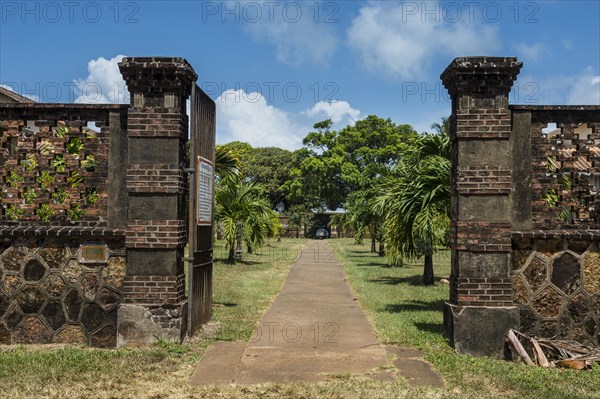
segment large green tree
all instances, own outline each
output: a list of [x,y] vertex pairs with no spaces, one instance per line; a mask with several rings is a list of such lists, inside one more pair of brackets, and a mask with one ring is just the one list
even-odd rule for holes
[[308,134],[303,141],[304,147],[295,153],[295,167],[292,171],[292,178],[285,186],[290,198],[295,201],[303,200],[313,208],[324,208],[335,209],[345,204],[350,193],[366,189],[374,185],[375,181],[381,177],[383,171],[395,166],[419,135],[408,125],[397,125],[390,120],[371,115],[338,131],[331,130],[332,122],[328,120],[316,123],[313,131]]

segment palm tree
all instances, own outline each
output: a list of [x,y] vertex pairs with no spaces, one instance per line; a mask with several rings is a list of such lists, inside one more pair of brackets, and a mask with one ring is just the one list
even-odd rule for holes
[[246,235],[246,243],[257,247],[261,245],[272,230],[272,221],[273,213],[265,196],[261,185],[253,182],[245,182],[239,179],[226,179],[219,183],[215,196],[216,204],[215,214],[217,222],[221,224],[229,252],[228,261],[242,260],[242,244]]
[[[380,187],[381,193],[377,200],[376,207],[385,214],[384,226],[387,233],[385,239],[387,254],[390,264],[399,265],[406,258],[424,257],[423,283],[429,285],[434,283],[433,256],[436,246],[446,244],[448,235],[450,220],[450,208],[451,144],[447,129],[448,124],[444,118],[439,133],[434,135],[428,134],[419,139],[412,158],[398,165],[395,176]],[[432,127],[437,128],[435,123]]]
[[234,150],[225,146],[217,145],[215,149],[215,167],[216,169],[217,181],[239,178],[241,173],[242,165],[240,154]]

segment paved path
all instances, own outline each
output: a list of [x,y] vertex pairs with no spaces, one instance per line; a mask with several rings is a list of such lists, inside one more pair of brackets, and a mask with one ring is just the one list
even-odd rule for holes
[[[361,374],[389,364],[388,352],[397,357],[397,353],[390,352],[380,345],[369,321],[359,305],[348,284],[342,267],[329,245],[324,241],[311,241],[302,248],[300,256],[290,271],[281,292],[260,322],[248,343],[219,342],[210,346],[191,379],[193,385],[227,384],[233,382],[241,384],[253,384],[266,382],[309,381],[323,380],[330,373],[350,373]],[[423,367],[430,367],[427,363],[421,361]]]

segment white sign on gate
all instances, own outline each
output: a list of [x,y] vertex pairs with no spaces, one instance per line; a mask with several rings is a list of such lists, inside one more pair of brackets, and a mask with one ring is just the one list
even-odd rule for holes
[[213,209],[214,187],[214,169],[211,161],[198,156],[196,172],[197,170],[197,225],[213,225]]

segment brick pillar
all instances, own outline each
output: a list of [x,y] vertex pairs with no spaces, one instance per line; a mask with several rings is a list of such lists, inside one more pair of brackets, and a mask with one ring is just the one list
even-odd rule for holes
[[126,243],[127,251],[126,275],[124,281],[124,300],[118,312],[118,346],[133,343],[150,343],[157,337],[179,340],[183,338],[186,330],[187,303],[185,297],[184,248],[187,242],[186,232],[185,191],[185,145],[188,139],[188,118],[186,114],[186,101],[198,76],[184,58],[153,57],[149,58],[124,58],[119,66],[131,95],[131,107],[128,114],[127,132],[128,140],[127,184],[128,202]]
[[504,356],[504,341],[508,328],[518,328],[519,320],[517,308],[513,306],[510,273],[511,239],[511,150],[509,144],[511,129],[511,116],[508,106],[508,94],[522,65],[516,58],[484,57],[455,58],[442,74],[441,78],[452,99],[451,133],[453,146],[452,161],[452,223],[451,228],[452,268],[450,294],[450,302],[446,304],[444,312],[445,332],[452,345],[459,353],[500,357]]

